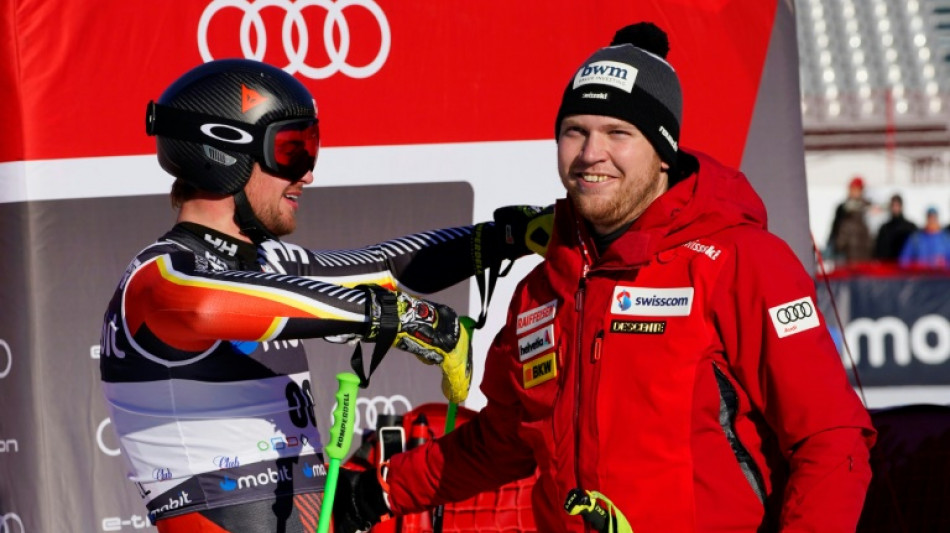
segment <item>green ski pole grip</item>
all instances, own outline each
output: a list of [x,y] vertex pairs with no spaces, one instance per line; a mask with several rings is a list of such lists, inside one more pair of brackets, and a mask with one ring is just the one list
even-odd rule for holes
[[338,387],[335,397],[337,405],[333,412],[334,421],[330,431],[330,442],[325,446],[324,450],[329,459],[329,466],[324,491],[324,496],[320,510],[317,531],[319,533],[328,533],[330,521],[341,462],[349,452],[353,433],[353,422],[359,383],[359,378],[351,373],[340,373],[336,376],[338,383]]
[[359,383],[359,379],[354,373],[337,373],[338,387],[335,397],[337,405],[333,412],[334,421],[330,431],[330,441],[325,448],[326,455],[332,459],[343,460],[349,452],[353,435],[353,422]]

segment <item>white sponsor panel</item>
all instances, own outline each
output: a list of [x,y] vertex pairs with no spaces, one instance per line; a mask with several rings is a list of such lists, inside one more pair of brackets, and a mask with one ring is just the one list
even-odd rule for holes
[[543,305],[532,309],[518,315],[516,323],[516,334],[521,334],[553,320],[556,314],[557,300],[553,300]]
[[519,348],[519,357],[521,361],[525,361],[530,358],[541,353],[546,350],[554,347],[554,324],[550,325],[518,339]]
[[581,68],[576,75],[573,84],[573,89],[590,84],[606,85],[615,87],[629,93],[632,91],[638,70],[630,65],[620,62],[604,60],[592,63]]
[[690,314],[694,291],[693,287],[661,288],[637,287],[622,285],[617,285],[614,290],[611,305],[611,313],[617,315],[656,316],[686,316]]
[[807,296],[799,299],[781,304],[768,309],[768,313],[779,339],[784,337],[817,327],[820,323],[817,310],[810,296]]

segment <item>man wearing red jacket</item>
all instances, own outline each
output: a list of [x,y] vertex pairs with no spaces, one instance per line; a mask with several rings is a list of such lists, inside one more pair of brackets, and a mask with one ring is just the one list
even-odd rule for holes
[[543,262],[519,285],[509,309],[508,321],[491,346],[482,385],[488,405],[472,420],[446,436],[393,459],[383,472],[346,475],[335,509],[340,532],[367,527],[388,510],[400,515],[468,497],[538,472],[532,506],[539,531],[582,532],[588,526],[563,511],[564,500],[573,487],[604,494],[620,510],[636,533],[672,532],[855,531],[870,478],[869,453],[875,434],[865,409],[851,388],[817,305],[813,281],[785,243],[767,230],[765,207],[743,175],[702,154],[678,149],[681,97],[677,74],[664,59],[668,50],[666,34],[648,22],[621,29],[611,46],[593,53],[566,87],[556,122],[559,173],[568,195],[555,206],[555,230]]

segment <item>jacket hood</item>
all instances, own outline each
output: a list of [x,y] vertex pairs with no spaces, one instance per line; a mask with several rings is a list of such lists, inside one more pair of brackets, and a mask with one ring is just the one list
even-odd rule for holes
[[[625,264],[645,262],[654,254],[718,232],[731,227],[744,225],[767,230],[767,213],[763,202],[742,172],[724,165],[703,153],[683,151],[680,156],[684,160],[679,167],[695,169],[652,203],[633,223],[625,233],[610,245],[600,260],[609,262],[613,256],[622,257]],[[588,230],[569,199],[558,200],[555,218],[556,230],[552,244],[576,242],[578,233],[587,243],[589,250],[594,250]]]

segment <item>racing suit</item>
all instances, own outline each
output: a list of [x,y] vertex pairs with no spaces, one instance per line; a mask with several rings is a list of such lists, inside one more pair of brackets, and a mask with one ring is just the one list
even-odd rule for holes
[[765,207],[744,176],[701,154],[682,156],[692,171],[657,199],[623,234],[601,251],[567,199],[556,205],[554,233],[545,258],[516,288],[505,325],[491,346],[481,387],[489,403],[471,422],[422,447],[393,457],[386,479],[393,513],[401,514],[460,499],[539,472],[531,503],[539,532],[586,531],[581,518],[568,516],[562,507],[570,488],[599,491],[611,499],[637,533],[793,531],[854,531],[870,479],[869,450],[875,435],[867,412],[850,386],[825,322],[815,305],[814,283],[785,243],[767,231]]
[[[128,267],[107,309],[102,334],[101,378],[104,395],[133,481],[137,482],[152,521],[187,513],[305,493],[322,493],[325,477],[322,442],[314,416],[311,386],[304,347],[295,339],[366,333],[369,323],[365,290],[348,288],[365,283],[431,294],[473,275],[474,226],[425,232],[354,251],[311,251],[290,243],[267,239],[258,247],[194,223],[179,223],[159,240],[141,251]],[[316,525],[316,507],[305,510]],[[237,530],[258,530],[237,524]]]

